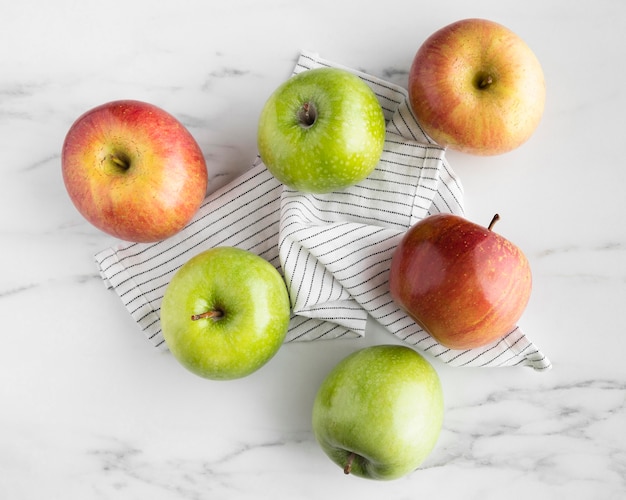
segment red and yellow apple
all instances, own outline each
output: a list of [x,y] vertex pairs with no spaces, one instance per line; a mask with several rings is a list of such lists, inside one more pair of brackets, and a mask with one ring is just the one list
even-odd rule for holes
[[544,111],[546,91],[543,70],[536,56],[524,40],[507,28],[493,21],[482,19],[464,19],[445,26],[428,37],[415,54],[409,73],[409,102],[417,119],[429,136],[441,145],[469,154],[482,155],[497,155],[511,151],[527,141],[537,128]]
[[395,302],[428,333],[441,344],[452,349],[471,349],[492,343],[514,329],[529,301],[532,285],[531,271],[528,260],[518,247],[492,230],[498,215],[486,228],[455,214],[436,214],[421,220],[409,228],[399,243],[392,257],[389,283],[391,295]]
[[62,149],[62,174],[67,191],[76,208],[88,221],[101,230],[121,239],[136,242],[154,242],[170,237],[181,230],[197,212],[206,194],[208,179],[206,164],[201,149],[189,131],[171,114],[149,103],[131,100],[109,102],[91,109],[79,117],[68,130]]

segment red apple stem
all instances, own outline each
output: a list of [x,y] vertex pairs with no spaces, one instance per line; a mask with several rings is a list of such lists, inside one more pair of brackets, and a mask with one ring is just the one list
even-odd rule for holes
[[125,169],[129,167],[126,161],[114,154],[110,156],[113,163],[121,168]]
[[197,314],[195,314],[191,316],[191,320],[196,321],[202,319],[210,318],[217,319],[223,316],[223,315],[222,311],[218,310],[210,310],[203,313]]
[[130,157],[125,152],[119,151],[114,151],[109,154],[108,158],[109,158],[110,162],[118,168],[124,170],[128,170],[131,166],[132,162]]
[[496,213],[493,217],[487,229],[491,231],[496,222],[500,219],[500,218],[499,214]]
[[488,75],[486,77],[482,78],[479,84],[479,87],[482,89],[486,88],[492,84],[493,83],[493,79],[492,76]]
[[357,455],[353,452],[352,451],[348,457],[348,460],[344,468],[344,474],[348,475],[351,473],[352,467],[353,462],[356,456]]

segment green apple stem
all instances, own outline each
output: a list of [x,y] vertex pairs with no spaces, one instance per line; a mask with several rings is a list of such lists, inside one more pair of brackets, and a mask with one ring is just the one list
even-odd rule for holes
[[344,474],[348,475],[351,473],[352,467],[353,462],[356,456],[357,455],[353,452],[352,451],[348,457],[348,461],[344,467]]
[[191,320],[196,321],[202,319],[210,318],[217,319],[223,316],[223,312],[219,310],[210,310],[199,314],[195,314],[191,316]]
[[493,217],[488,227],[488,230],[491,231],[496,222],[500,219],[500,218],[499,214],[496,213]]
[[315,106],[312,102],[305,102],[300,109],[298,114],[298,118],[299,122],[304,128],[308,128],[312,126],[315,122],[317,118],[317,110]]

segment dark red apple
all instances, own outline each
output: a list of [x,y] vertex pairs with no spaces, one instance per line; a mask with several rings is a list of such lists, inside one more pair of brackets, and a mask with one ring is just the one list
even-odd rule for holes
[[471,349],[491,343],[514,329],[529,301],[532,285],[529,261],[518,247],[491,229],[499,216],[495,216],[489,227],[483,227],[457,215],[449,214],[436,214],[423,219],[409,228],[393,254],[390,272],[390,290],[394,301],[427,332],[441,344],[452,349]]

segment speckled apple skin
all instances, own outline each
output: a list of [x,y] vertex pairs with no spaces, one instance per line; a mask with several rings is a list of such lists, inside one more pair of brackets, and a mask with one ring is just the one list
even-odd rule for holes
[[436,214],[421,220],[409,228],[394,252],[391,263],[389,284],[392,297],[418,324],[441,344],[452,349],[469,349],[487,345],[513,330],[526,307],[531,294],[532,280],[530,265],[522,251],[507,239],[487,228],[471,222],[461,216],[449,214]]
[[[280,273],[271,263],[252,252],[234,247],[216,247],[204,251],[191,258],[175,273],[167,287],[161,306],[161,325],[164,338],[169,349],[182,366],[198,376],[214,380],[228,380],[245,377],[260,369],[275,355],[283,344],[290,323],[290,300],[286,285]],[[195,320],[191,317],[211,310],[218,310],[222,315],[218,318],[205,318]]]
[[345,470],[350,456],[354,452],[350,473],[356,476],[377,480],[393,480],[405,476],[420,467],[432,451],[438,440],[444,419],[444,399],[440,379],[435,369],[424,357],[408,346],[400,345],[376,345],[353,352],[338,363],[327,375],[318,390],[314,403],[312,418],[312,426],[318,443],[331,460]]
[[[266,101],[259,119],[257,140],[260,156],[270,172],[287,187],[303,192],[321,194],[343,189],[359,182],[367,177],[380,161],[385,141],[385,118],[380,104],[372,89],[357,76],[345,70],[336,68],[316,68],[297,74],[278,87]],[[305,103],[312,103],[316,111],[316,120],[311,126],[303,127],[299,119],[299,111]]]
[[[499,155],[517,148],[530,138],[540,123],[545,108],[546,88],[543,70],[535,54],[523,39],[506,27],[490,20],[470,18],[458,21],[445,26],[428,37],[417,51],[410,69],[408,89],[411,107],[426,133],[440,145],[475,155]],[[477,85],[485,75],[491,76],[492,82],[484,87]]]
[[[208,182],[207,166],[202,151],[192,135],[174,116],[152,104],[133,100],[121,100],[109,102],[91,109],[79,117],[67,132],[62,149],[62,174],[66,188],[71,200],[80,213],[92,224],[101,230],[118,238],[134,242],[153,242],[165,239],[179,232],[195,215],[206,194]],[[112,155],[120,155],[128,164],[128,168],[123,168],[111,161]]]

